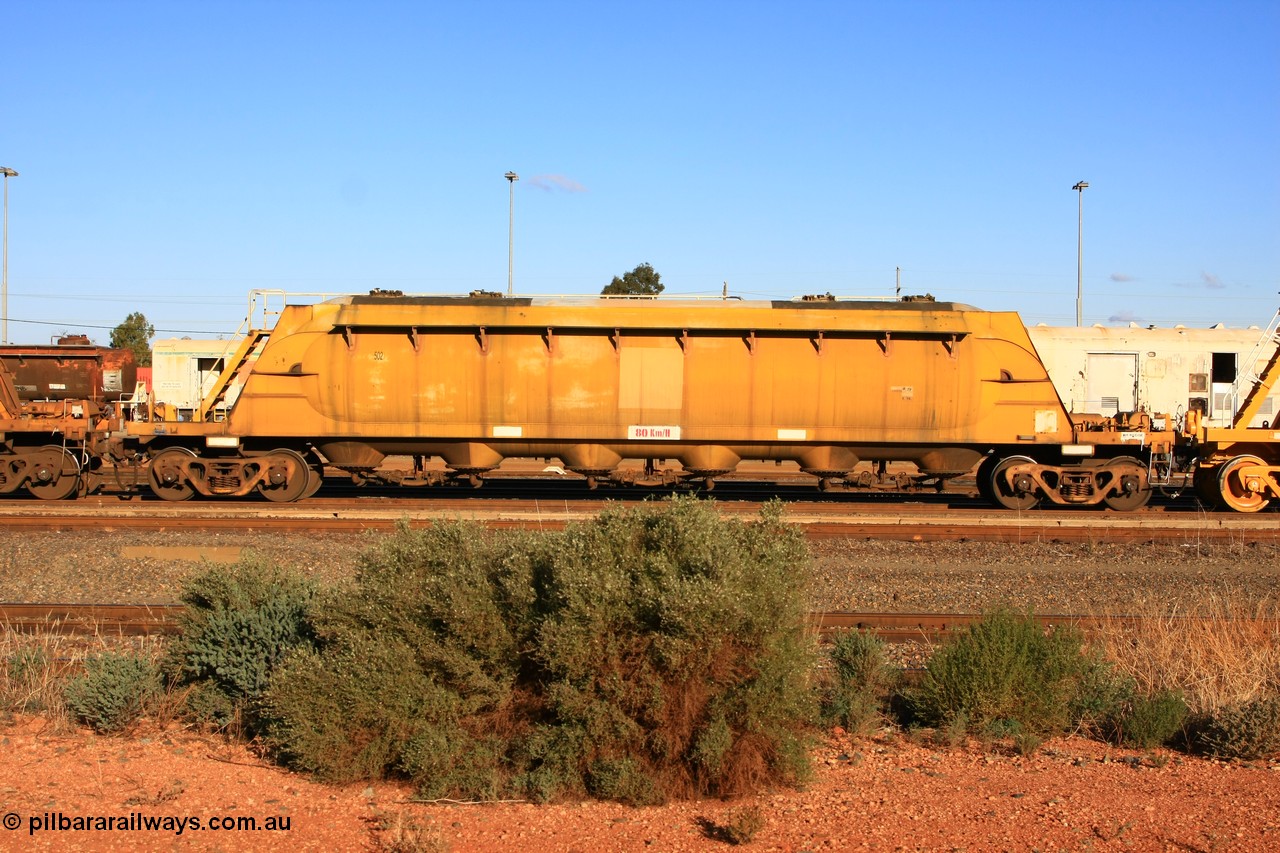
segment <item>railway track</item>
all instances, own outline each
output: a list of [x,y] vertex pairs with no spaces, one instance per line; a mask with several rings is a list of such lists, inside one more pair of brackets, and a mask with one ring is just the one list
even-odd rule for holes
[[[119,637],[176,634],[184,607],[177,604],[56,604],[0,603],[0,625],[18,632]],[[913,642],[931,644],[940,642],[948,633],[966,628],[983,617],[975,614],[898,613],[842,612],[811,612],[808,618],[822,636],[827,637],[837,631],[858,630],[872,633],[886,642],[897,643]],[[1142,618],[1121,616],[1101,618],[1093,616],[1067,615],[1042,615],[1034,618],[1046,629],[1062,625],[1074,625],[1088,633],[1104,624],[1113,625],[1120,621],[1135,629],[1141,629]]]
[[155,634],[175,634],[178,629],[178,618],[183,610],[183,605],[0,603],[0,624],[14,631],[25,633],[46,633],[71,635],[132,636],[145,636]]
[[[262,501],[169,504],[159,501],[123,501],[116,498],[95,497],[68,504],[15,500],[0,501],[0,529],[46,532],[83,530],[164,532],[168,530],[311,533],[358,533],[366,531],[390,531],[402,524],[421,528],[445,519],[471,519],[495,528],[517,528],[553,531],[597,515],[608,503],[600,500],[550,501],[510,499],[478,501],[474,499],[316,499],[295,505],[270,504]],[[1158,511],[1131,513],[1038,510],[1020,513],[938,503],[859,503],[795,502],[788,505],[787,520],[802,526],[810,539],[854,538],[917,541],[955,541],[1099,543],[1280,543],[1280,512],[1249,515],[1187,511]],[[748,501],[718,501],[718,509],[727,516],[757,517],[761,503]]]

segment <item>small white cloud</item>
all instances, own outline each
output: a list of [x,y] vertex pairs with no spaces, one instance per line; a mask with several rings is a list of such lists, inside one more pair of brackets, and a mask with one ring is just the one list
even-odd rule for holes
[[1216,275],[1206,272],[1202,272],[1202,278],[1207,289],[1214,290],[1220,290],[1226,287]]
[[1119,323],[1123,323],[1136,322],[1140,320],[1140,316],[1131,311],[1127,311],[1118,312],[1108,317],[1108,322]]
[[587,192],[585,187],[576,181],[563,175],[555,174],[547,174],[543,175],[537,175],[529,179],[529,185],[547,192],[556,191],[575,193]]
[[1123,273],[1112,273],[1110,276],[1110,280],[1117,282],[1129,282],[1136,281],[1136,277]]

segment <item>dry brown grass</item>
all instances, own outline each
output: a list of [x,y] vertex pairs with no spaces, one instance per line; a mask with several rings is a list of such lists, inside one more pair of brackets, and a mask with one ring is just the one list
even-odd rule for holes
[[[16,630],[8,624],[0,624],[0,716],[7,717],[16,714],[40,714],[56,732],[75,727],[73,717],[66,704],[63,693],[67,681],[83,673],[85,659],[111,651],[129,652],[158,661],[163,652],[163,637],[123,637],[108,631],[71,635],[60,633],[58,625],[51,623],[45,631]],[[150,709],[153,716],[169,720],[175,715],[184,697],[167,694]]]
[[44,714],[57,728],[65,727],[70,719],[61,693],[68,674],[79,670],[87,653],[85,644],[77,639],[51,634],[31,634],[16,632],[6,625],[0,628],[0,711],[7,716],[13,714]]
[[1280,599],[1248,600],[1226,588],[1191,605],[1149,601],[1127,613],[1101,615],[1088,633],[1118,670],[1132,678],[1143,695],[1152,695],[1161,690],[1179,690],[1190,709],[1198,713],[1211,713],[1222,707],[1269,695],[1280,695]]
[[442,853],[449,850],[449,844],[444,838],[438,826],[400,811],[381,815],[372,823],[374,849],[386,853]]

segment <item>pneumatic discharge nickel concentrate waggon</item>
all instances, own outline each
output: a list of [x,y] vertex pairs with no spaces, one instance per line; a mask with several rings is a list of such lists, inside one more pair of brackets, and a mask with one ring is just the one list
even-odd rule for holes
[[[743,460],[793,461],[827,486],[840,486],[860,462],[909,462],[938,483],[978,468],[979,491],[996,505],[1018,509],[1044,503],[1137,509],[1174,466],[1174,425],[1140,412],[1111,417],[1068,415],[1016,312],[990,312],[924,297],[882,302],[844,301],[825,297],[788,301],[701,300],[685,298],[515,297],[479,292],[463,298],[376,292],[283,307],[271,329],[254,329],[229,350],[224,369],[190,420],[167,420],[162,408],[122,426],[112,443],[115,458],[147,461],[149,488],[162,499],[259,494],[274,501],[293,501],[315,493],[325,469],[341,469],[357,481],[376,479],[387,456],[412,456],[415,470],[399,475],[408,484],[444,477],[478,482],[506,458],[554,459],[588,479],[657,482],[678,478],[708,486]],[[446,472],[426,471],[422,459],[442,458]]]
[[[68,359],[63,342],[29,378],[32,353],[20,347],[15,364],[0,358],[0,495],[24,491],[48,501],[80,496],[112,483],[127,490],[139,479],[162,499],[259,495],[282,502],[314,494],[325,470],[343,469],[353,480],[424,485],[448,481],[479,482],[506,458],[556,459],[588,480],[709,486],[743,460],[791,461],[829,487],[867,484],[869,461],[883,483],[888,462],[913,462],[918,482],[942,483],[975,468],[980,492],[998,506],[1020,509],[1040,504],[1139,508],[1155,489],[1193,484],[1202,503],[1256,512],[1280,498],[1280,431],[1262,417],[1280,374],[1280,311],[1245,361],[1233,397],[1242,402],[1229,425],[1205,425],[1193,410],[1175,419],[1142,411],[1103,416],[1067,413],[1018,317],[920,297],[872,303],[812,297],[788,302],[634,298],[515,298],[480,292],[467,297],[412,297],[379,291],[315,304],[286,306],[213,357],[197,358],[206,393],[196,405],[128,394],[105,355],[98,373]],[[382,465],[387,456],[411,457],[413,471]],[[255,290],[253,305],[285,294]]]

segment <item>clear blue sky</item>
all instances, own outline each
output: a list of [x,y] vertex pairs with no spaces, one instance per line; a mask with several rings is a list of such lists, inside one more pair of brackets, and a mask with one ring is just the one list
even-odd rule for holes
[[251,287],[334,293],[389,288],[415,293],[507,289],[508,185],[502,174],[515,170],[515,289],[521,294],[596,293],[613,277],[647,261],[659,270],[668,292],[760,296],[892,294],[898,266],[905,291],[1021,313],[1027,322],[1075,323],[1078,181],[1084,180],[1084,322],[1264,325],[1280,303],[1280,2],[855,2],[365,2],[74,2],[11,0],[0,31],[0,163],[21,173],[9,181],[9,338],[40,343],[63,331],[85,331],[102,343],[129,311],[142,310],[163,336],[232,333],[244,317]]

